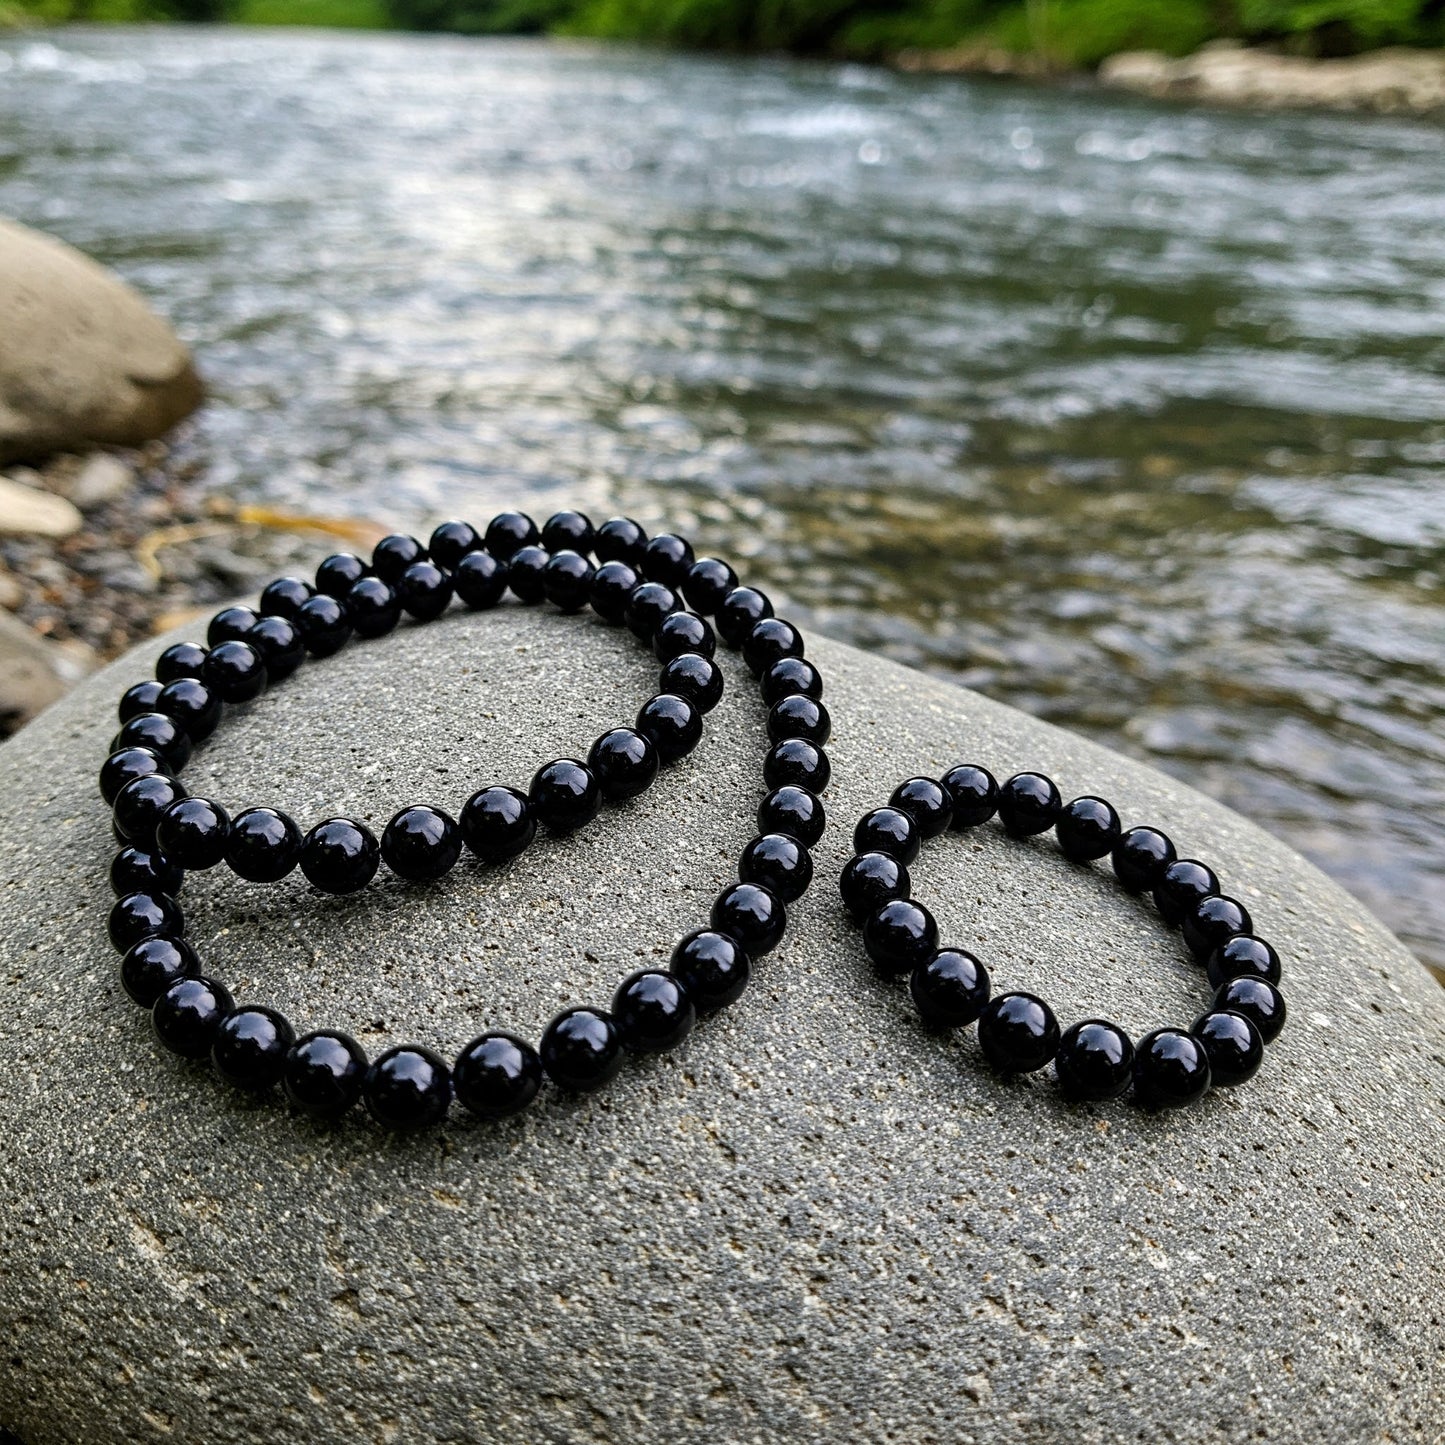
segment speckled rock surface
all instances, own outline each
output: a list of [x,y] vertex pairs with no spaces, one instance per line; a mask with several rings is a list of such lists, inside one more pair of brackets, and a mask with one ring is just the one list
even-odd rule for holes
[[[226,1092],[202,1070],[164,1057],[119,989],[103,930],[110,837],[93,780],[121,685],[144,675],[155,645],[89,681],[0,751],[0,1145],[0,1421],[30,1445],[171,1441],[441,1442],[550,1441],[1349,1442],[1438,1440],[1441,1419],[1445,995],[1361,907],[1277,842],[1166,778],[1011,711],[843,647],[815,643],[836,722],[830,832],[817,851],[820,879],[746,997],[668,1058],[629,1067],[601,1097],[548,1097],[522,1120],[388,1140],[360,1117],[330,1132]],[[921,1032],[903,992],[872,977],[833,891],[853,820],[904,776],[965,760],[1045,768],[1072,792],[1099,791],[1214,864],[1283,953],[1293,1022],[1254,1084],[1179,1117],[1148,1118],[1124,1103],[1072,1110],[1043,1077],[1003,1083],[981,1069],[972,1032],[949,1043]],[[278,1003],[300,1024],[350,1027],[371,1048],[414,1037],[452,1052],[483,1027],[503,1022],[532,1034],[568,1000],[608,1001],[615,981],[699,924],[746,838],[759,792],[763,711],[730,662],[732,690],[697,753],[638,801],[492,875],[464,864],[438,886],[375,886],[359,900],[321,899],[296,879],[270,891],[207,875],[184,894],[202,956],[242,999]],[[593,623],[508,610],[447,620],[316,665],[228,722],[186,773],[190,787],[315,818],[333,806],[381,823],[404,801],[456,805],[482,780],[517,781],[634,712],[654,669],[632,640]],[[1175,936],[1099,870],[1070,867],[1048,843],[1014,844],[992,828],[931,843],[917,871],[949,938],[984,954],[999,986],[1038,987],[1067,1019],[1102,1010],[1134,1030],[1193,1019],[1206,987]]]

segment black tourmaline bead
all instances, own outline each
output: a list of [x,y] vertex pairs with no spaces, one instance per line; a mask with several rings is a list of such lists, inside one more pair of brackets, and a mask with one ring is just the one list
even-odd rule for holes
[[564,550],[570,550],[585,555],[592,553],[596,538],[595,528],[586,514],[571,510],[565,510],[552,514],[544,523],[541,530],[541,544],[549,552],[555,554]]
[[613,1019],[606,1011],[585,1007],[576,1007],[564,1011],[549,1023],[541,1037],[539,1053],[545,1073],[558,1087],[575,1092],[589,1093],[601,1088],[616,1074],[623,1061],[622,1045]]
[[1205,963],[1216,949],[1221,947],[1236,935],[1253,933],[1252,919],[1246,907],[1236,900],[1223,895],[1214,895],[1200,900],[1184,917],[1182,928],[1184,941],[1199,963]]
[[769,740],[776,742],[795,737],[802,738],[821,746],[827,743],[831,735],[831,718],[823,703],[805,695],[798,694],[785,697],[771,708],[768,721]]
[[988,1002],[990,994],[990,980],[986,968],[976,957],[964,950],[947,948],[938,951],[915,967],[910,975],[910,992],[920,1016],[927,1025],[940,1028],[954,1028],[966,1026],[977,1019]]
[[473,525],[461,520],[450,520],[440,524],[432,531],[427,547],[428,554],[439,566],[454,570],[465,554],[481,549],[484,544],[482,536]]
[[821,675],[813,664],[800,657],[783,657],[766,667],[760,677],[760,694],[764,703],[770,706],[789,696],[800,695],[817,700],[822,696],[823,686]]
[[597,570],[592,581],[590,602],[595,613],[614,626],[623,622],[627,605],[632,593],[640,584],[641,579],[633,567],[619,560],[604,562]]
[[1162,919],[1171,927],[1179,926],[1185,916],[1199,901],[1220,892],[1219,880],[1212,870],[1200,862],[1190,859],[1180,859],[1171,863],[1163,872],[1153,891],[1153,898]]
[[229,1085],[251,1092],[260,1093],[274,1086],[281,1080],[288,1053],[295,1041],[294,1028],[285,1017],[272,1009],[255,1004],[234,1009],[223,1017],[214,1033],[211,1048],[211,1061],[218,1075]]
[[226,809],[214,801],[192,796],[175,801],[164,810],[157,821],[155,831],[157,850],[167,861],[190,871],[201,871],[217,866],[225,857],[231,821]]
[[182,677],[200,677],[208,649],[194,642],[181,642],[167,647],[159,656],[155,670],[156,678],[164,684]]
[[774,615],[773,604],[764,592],[750,587],[739,586],[728,592],[716,610],[714,622],[718,634],[729,647],[739,648],[759,622]]
[[659,970],[643,970],[632,974],[619,985],[613,1000],[612,1015],[617,1034],[624,1048],[635,1053],[659,1052],[672,1049],[682,1042],[693,1029],[696,1019],[696,1009],[684,985],[671,973]]
[[541,536],[533,519],[526,514],[518,511],[505,511],[494,516],[488,525],[485,536],[485,547],[493,556],[503,560],[509,560],[524,547],[536,546]]
[[783,936],[786,925],[786,908],[783,902],[764,886],[755,883],[739,882],[723,890],[714,901],[710,914],[710,927],[736,939],[751,958],[760,957],[775,948]]
[[274,615],[260,618],[247,635],[245,641],[259,652],[266,667],[269,682],[273,684],[284,680],[293,674],[306,659],[306,647],[298,625],[292,620]]
[[645,790],[656,778],[660,765],[659,754],[647,737],[629,727],[612,728],[594,741],[587,757],[587,765],[595,777],[604,799],[615,802],[636,796]]
[[694,653],[683,653],[664,664],[659,675],[658,693],[669,693],[686,698],[702,713],[710,712],[722,698],[725,686],[723,673],[710,657]]
[[1190,1031],[1202,1044],[1209,1061],[1211,1085],[1216,1088],[1231,1087],[1244,1083],[1257,1072],[1264,1059],[1264,1042],[1256,1026],[1243,1014],[1230,1011],[1210,1011],[1196,1020]]
[[406,568],[426,557],[426,550],[417,538],[404,534],[390,534],[379,541],[373,549],[370,569],[384,581],[394,585]]
[[113,807],[113,820],[117,830],[125,840],[147,852],[156,852],[155,828],[160,816],[173,803],[189,794],[179,781],[167,775],[158,773],[138,777],[127,783],[117,795]]
[[172,765],[153,749],[142,747],[129,747],[112,752],[102,766],[99,776],[99,786],[102,797],[108,805],[113,805],[121,789],[128,783],[140,777],[156,775],[169,776]]
[[251,608],[243,606],[232,606],[223,609],[213,616],[207,628],[207,643],[212,649],[224,642],[242,640],[258,619],[259,614]]
[[775,663],[785,658],[802,658],[804,654],[804,642],[801,634],[792,623],[778,617],[767,617],[755,624],[743,640],[742,651],[744,662],[758,678]]
[[1096,1102],[1115,1098],[1127,1091],[1132,1078],[1134,1055],[1133,1045],[1127,1034],[1115,1024],[1102,1020],[1087,1020],[1071,1026],[1062,1036],[1054,1062],[1059,1089],[1067,1099],[1080,1102]]
[[542,602],[545,596],[545,570],[550,560],[549,555],[538,545],[527,545],[513,553],[507,563],[507,573],[508,585],[515,596],[522,602],[530,605]]
[[471,1041],[458,1056],[451,1071],[456,1098],[470,1112],[481,1119],[494,1120],[514,1115],[530,1104],[540,1090],[543,1074],[540,1057],[533,1047],[512,1033],[491,1030]]
[[593,564],[578,552],[568,549],[553,553],[544,569],[543,584],[546,599],[566,613],[576,613],[589,603],[595,572]]
[[367,1067],[366,1055],[360,1045],[347,1034],[337,1031],[318,1031],[304,1036],[293,1045],[285,1059],[281,1080],[284,1093],[291,1104],[305,1113],[320,1119],[336,1118],[354,1105],[360,1096]]
[[995,996],[984,1008],[978,1020],[978,1039],[986,1060],[996,1070],[1007,1073],[1023,1073],[1037,1071],[1053,1059],[1060,1045],[1060,1027],[1051,1009],[1042,999],[1023,991]]
[[1062,810],[1062,800],[1057,786],[1043,774],[1024,772],[1010,777],[999,788],[997,813],[1007,832],[1014,837],[1026,837],[1040,834],[1054,825]]
[[665,663],[678,656],[693,653],[711,658],[714,654],[716,647],[714,634],[709,624],[699,616],[682,610],[665,616],[658,625],[652,640],[653,651],[659,662]]
[[110,941],[117,951],[123,954],[144,939],[159,936],[181,937],[184,932],[184,917],[179,905],[168,894],[132,893],[118,898],[112,906],[107,924]]
[[195,953],[183,939],[160,936],[152,936],[133,945],[123,956],[120,966],[120,977],[123,988],[134,1003],[143,1008],[150,1008],[161,994],[180,978],[198,974],[200,965]]
[[894,807],[886,807],[873,810],[862,817],[854,828],[853,841],[855,853],[882,852],[894,857],[906,865],[914,862],[920,850],[922,838],[920,829],[906,812]]
[[794,785],[789,785],[767,794],[760,804],[756,817],[759,833],[780,832],[789,834],[811,848],[821,839],[826,827],[826,811],[820,799],[808,789]]
[[453,867],[460,856],[462,845],[461,833],[456,822],[443,810],[425,805],[413,805],[398,812],[385,827],[381,841],[381,857],[393,873],[409,881],[430,881],[441,877]]
[[644,529],[632,519],[624,517],[613,517],[598,527],[593,551],[600,562],[622,561],[637,570],[640,566],[648,538]]
[[347,616],[356,635],[364,639],[370,639],[386,635],[397,627],[401,614],[401,602],[396,590],[377,576],[368,576],[359,580],[345,596],[345,608]]
[[252,700],[264,690],[267,682],[266,668],[260,653],[247,642],[232,639],[213,646],[203,670],[203,683],[224,702],[238,704]]
[[637,715],[635,728],[651,741],[663,766],[669,765],[692,751],[701,739],[703,731],[702,713],[688,699],[672,694],[658,694],[645,703]]
[[531,812],[537,821],[554,833],[569,833],[594,820],[600,808],[602,795],[596,778],[584,764],[572,759],[558,759],[543,766],[532,778],[528,796]]
[[911,891],[911,879],[907,867],[891,855],[879,852],[868,852],[852,857],[842,870],[839,881],[839,890],[845,907],[855,922],[860,923],[889,901],[909,898]]
[[661,583],[645,581],[632,590],[624,609],[623,622],[640,641],[650,645],[664,618],[681,609],[681,602],[674,590]]
[[360,823],[346,817],[332,817],[314,826],[303,841],[299,860],[303,874],[317,888],[331,894],[348,894],[363,888],[376,875],[380,862],[380,847],[374,835]]
[[936,837],[946,831],[952,820],[952,798],[938,781],[924,777],[914,777],[900,784],[892,793],[889,806],[905,813],[911,818],[922,838],[926,840]]
[[300,860],[303,841],[299,828],[287,814],[269,808],[251,808],[237,815],[232,821],[226,848],[226,860],[232,871],[245,880],[258,883],[274,883],[287,876]]
[[144,713],[161,710],[157,708],[157,703],[165,684],[157,680],[146,680],[129,687],[122,695],[117,710],[119,722],[123,724],[133,718]]
[[536,820],[526,796],[517,790],[503,785],[490,785],[475,792],[463,807],[458,821],[463,840],[470,851],[484,863],[498,863],[518,856],[533,840],[536,833]]
[[455,593],[463,604],[474,610],[485,610],[497,606],[506,591],[508,570],[506,564],[497,560],[486,551],[474,551],[466,554],[458,563],[453,575]]
[[998,784],[990,771],[978,765],[962,764],[949,770],[940,780],[952,803],[952,827],[957,830],[978,826],[992,818],[998,810]]
[[774,833],[761,835],[750,842],[741,853],[738,872],[741,881],[758,883],[765,887],[785,904],[792,903],[802,896],[812,881],[814,866],[808,850],[789,834]]
[[1264,979],[1243,975],[1227,981],[1216,993],[1213,1003],[1214,1010],[1226,1010],[1242,1014],[1255,1025],[1265,1043],[1269,1044],[1276,1038],[1284,1025],[1287,1012],[1284,997],[1275,985]]
[[908,973],[928,961],[939,948],[938,926],[931,913],[922,905],[908,898],[897,898],[884,903],[865,919],[863,926],[863,942],[869,957],[880,970],[890,974]]
[[709,616],[715,613],[726,595],[738,585],[737,574],[731,566],[719,559],[710,557],[698,560],[692,564],[682,585],[684,595],[689,605],[701,614]]
[[438,1124],[446,1115],[452,1096],[450,1072],[444,1060],[430,1050],[416,1044],[391,1048],[373,1061],[364,1074],[362,1093],[366,1109],[379,1124],[392,1130],[410,1130]]
[[230,992],[218,981],[199,976],[188,976],[175,981],[157,999],[151,1010],[152,1027],[157,1039],[171,1052],[188,1059],[203,1059],[209,1052],[213,1037],[222,1019],[234,1006]]
[[789,785],[799,785],[819,794],[827,788],[831,775],[831,766],[826,753],[822,748],[804,739],[795,738],[785,740],[774,745],[764,759],[763,772],[766,785],[771,789]]
[[1210,985],[1217,989],[1236,977],[1249,976],[1261,978],[1276,985],[1281,979],[1281,966],[1277,953],[1267,941],[1252,934],[1239,934],[1230,938],[1210,954],[1206,965]]
[[1183,1107],[1200,1099],[1208,1091],[1211,1081],[1210,1064],[1203,1044],[1192,1035],[1181,1030],[1165,1028],[1149,1034],[1138,1043],[1133,1068],[1134,1096],[1142,1106],[1152,1109],[1169,1109]]
[[260,594],[259,611],[262,616],[277,616],[288,619],[293,618],[299,607],[313,595],[315,589],[303,580],[293,577],[282,577],[268,584]]
[[751,961],[741,945],[732,935],[709,929],[691,933],[677,944],[671,956],[670,971],[682,982],[699,1013],[713,1012],[734,1003],[746,989],[751,976]]
[[1164,833],[1149,827],[1135,827],[1126,831],[1112,851],[1111,862],[1115,875],[1129,892],[1139,893],[1149,890],[1158,884],[1164,872],[1177,856],[1173,843]]
[[1091,862],[1110,854],[1122,835],[1122,825],[1114,807],[1102,798],[1086,795],[1073,800],[1064,807],[1054,823],[1056,837],[1061,850],[1068,859],[1080,863]]
[[132,893],[162,893],[174,896],[183,887],[184,871],[159,855],[129,845],[118,852],[112,862],[109,875],[112,891],[117,896]]
[[182,726],[174,719],[163,713],[140,714],[126,722],[116,733],[110,744],[112,754],[131,748],[146,748],[157,754],[173,769],[178,771],[186,765],[192,755],[192,742]]
[[334,655],[348,642],[352,634],[352,625],[344,604],[328,594],[318,594],[300,608],[294,620],[300,632],[307,651],[311,656],[321,658]]
[[453,593],[453,582],[450,574],[430,560],[422,560],[408,566],[395,583],[396,596],[403,610],[416,621],[427,622],[439,617],[450,603]]
[[347,595],[353,585],[367,574],[367,564],[359,557],[346,553],[337,553],[328,557],[318,566],[315,578],[315,585],[318,592],[342,599]]
[[674,534],[664,533],[650,539],[643,550],[640,570],[646,580],[659,581],[674,589],[680,589],[688,577],[695,558],[692,546],[684,539]]

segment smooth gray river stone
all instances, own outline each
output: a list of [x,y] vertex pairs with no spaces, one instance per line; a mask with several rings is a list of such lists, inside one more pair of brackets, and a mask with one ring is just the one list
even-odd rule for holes
[[[147,674],[159,642],[99,673],[0,751],[0,1060],[4,1188],[0,1200],[0,1421],[30,1445],[126,1442],[795,1441],[1439,1441],[1441,1424],[1445,994],[1363,908],[1280,843],[1171,779],[1004,707],[849,648],[815,642],[836,724],[831,814],[815,885],[744,999],[668,1056],[630,1066],[598,1097],[556,1096],[500,1128],[460,1118],[421,1136],[389,1139],[360,1115],[330,1131],[234,1093],[162,1052],[120,990],[104,929],[111,836],[94,784],[122,686]],[[1048,770],[1068,795],[1097,791],[1214,865],[1282,953],[1292,1021],[1254,1083],[1177,1116],[1149,1117],[1125,1102],[1071,1109],[1045,1075],[1003,1082],[982,1068],[973,1031],[945,1040],[920,1029],[904,989],[873,977],[835,896],[853,822],[906,776],[965,761]],[[296,878],[263,890],[216,870],[183,892],[197,947],[240,1000],[278,1004],[302,1027],[344,1026],[373,1050],[413,1038],[452,1053],[484,1027],[505,1023],[534,1038],[553,1011],[579,999],[605,1005],[623,974],[665,960],[730,876],[759,798],[764,711],[729,654],[729,694],[697,752],[637,801],[495,873],[465,863],[437,886],[379,882],[357,899],[322,898]],[[483,781],[525,783],[537,765],[628,719],[652,686],[656,667],[626,634],[545,613],[505,608],[349,648],[232,717],[186,772],[192,791],[291,809],[306,825],[333,809],[360,813],[377,831],[400,804],[426,799],[454,809]],[[1100,867],[1070,866],[1049,841],[1010,842],[993,825],[930,843],[915,873],[949,940],[982,954],[998,988],[1038,989],[1068,1021],[1103,1012],[1135,1032],[1194,1019],[1208,989],[1177,938]]]

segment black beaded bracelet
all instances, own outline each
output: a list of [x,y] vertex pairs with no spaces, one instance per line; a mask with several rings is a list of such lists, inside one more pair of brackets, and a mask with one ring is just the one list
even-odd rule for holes
[[[1000,1073],[1033,1072],[1053,1061],[1059,1089],[1071,1101],[1098,1101],[1118,1097],[1132,1085],[1137,1101],[1149,1108],[1176,1108],[1195,1102],[1211,1088],[1239,1085],[1254,1075],[1286,1019],[1278,955],[1256,934],[1246,906],[1222,894],[1214,871],[1194,859],[1179,859],[1169,837],[1153,827],[1123,828],[1116,810],[1101,797],[1083,796],[1065,805],[1054,781],[1037,772],[1021,772],[1001,784],[982,766],[965,763],[937,779],[913,777],[896,788],[888,805],[863,815],[853,833],[854,852],[839,878],[843,904],[862,929],[864,947],[884,975],[908,975],[912,1000],[926,1025],[946,1030],[977,1022],[979,1044],[987,1062]],[[1211,1007],[1186,1030],[1162,1027],[1135,1044],[1120,1026],[1104,1019],[1086,1019],[1062,1031],[1051,1007],[1031,992],[992,993],[988,968],[971,952],[941,945],[936,920],[913,899],[909,867],[927,838],[984,824],[996,815],[1008,834],[1021,839],[1053,829],[1062,854],[1081,865],[1109,856],[1117,878],[1131,894],[1150,892],[1163,920],[1181,931],[1192,956],[1205,966],[1214,995]]]
[[[495,516],[483,534],[466,522],[443,522],[426,544],[400,533],[380,540],[369,561],[339,553],[321,562],[314,585],[284,577],[263,588],[258,609],[226,607],[210,621],[206,645],[179,643],[161,653],[153,679],[126,689],[119,706],[121,727],[99,777],[121,848],[111,867],[110,939],[122,956],[121,983],[132,1001],[149,1010],[160,1043],[182,1057],[210,1060],[223,1081],[259,1094],[279,1083],[292,1105],[316,1117],[336,1117],[361,1098],[375,1119],[393,1128],[440,1121],[454,1096],[475,1115],[492,1120],[516,1113],[537,1097],[544,1075],[562,1088],[589,1093],[613,1078],[625,1054],[672,1049],[689,1034],[697,1016],[731,1005],[747,987],[753,960],[777,947],[786,926],[786,908],[808,888],[814,871],[809,849],[823,835],[830,721],[800,632],[718,558],[696,559],[690,543],[671,533],[651,538],[631,519],[617,517],[596,528],[579,512],[558,512],[540,529],[521,512]],[[737,881],[714,900],[708,925],[675,945],[668,970],[637,971],[620,984],[610,1009],[571,1007],[549,1022],[537,1049],[510,1032],[491,1030],[466,1045],[452,1067],[419,1044],[392,1048],[372,1062],[350,1035],[325,1029],[299,1038],[283,1015],[261,1005],[238,1006],[186,943],[184,916],[175,899],[187,872],[225,864],[248,882],[277,883],[297,867],[321,891],[348,894],[368,885],[382,864],[409,881],[438,879],[468,851],[485,865],[518,857],[541,828],[565,836],[593,820],[602,804],[636,797],[669,765],[692,751],[724,689],[713,626],[726,644],[740,650],[770,709],[759,832],[741,853]],[[495,783],[473,793],[456,818],[427,803],[401,809],[377,840],[361,822],[339,816],[320,821],[304,836],[287,814],[263,806],[236,811],[188,794],[177,778],[194,747],[215,732],[226,705],[245,703],[311,658],[330,656],[352,639],[381,637],[408,615],[420,623],[440,616],[455,596],[473,610],[495,607],[509,590],[522,603],[551,602],[568,614],[590,609],[650,645],[661,666],[658,693],[642,706],[634,726],[608,729],[592,744],[585,761],[560,758],[539,768],[526,792]]]

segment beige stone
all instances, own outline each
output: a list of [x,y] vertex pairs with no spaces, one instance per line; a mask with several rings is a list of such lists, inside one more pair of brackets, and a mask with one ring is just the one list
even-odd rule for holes
[[83,524],[83,518],[75,505],[63,497],[24,485],[7,477],[0,477],[0,534],[42,536],[56,538],[66,537],[79,530]]
[[60,697],[91,668],[86,653],[65,648],[38,635],[8,612],[0,611],[0,737],[6,736]]

